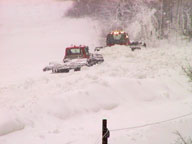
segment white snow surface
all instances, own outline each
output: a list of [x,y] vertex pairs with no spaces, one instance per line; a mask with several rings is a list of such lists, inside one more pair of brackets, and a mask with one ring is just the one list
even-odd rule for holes
[[[180,67],[187,66],[192,60],[192,44],[174,39],[174,43],[165,41],[160,41],[157,47],[149,47],[133,52],[130,48],[123,46],[115,46],[106,48],[99,52],[104,56],[105,62],[91,67],[83,67],[80,72],[71,71],[63,74],[53,74],[49,72],[44,73],[42,70],[50,61],[61,61],[64,55],[65,48],[73,44],[79,45],[80,44],[89,46],[92,53],[94,48],[99,45],[98,38],[100,34],[97,22],[87,18],[75,19],[64,17],[65,11],[72,6],[72,2],[68,1],[36,0],[37,1],[27,0],[0,0],[0,65],[1,69],[0,74],[0,144],[81,144],[85,143],[96,144],[101,144],[101,123],[104,118],[108,119],[108,128],[111,130],[137,126],[162,121],[184,115],[192,112],[192,85],[187,77]],[[111,131],[111,135],[109,139],[109,143],[114,144],[125,144],[129,143],[136,144],[142,143],[143,144],[174,144],[178,137],[173,133],[179,130],[184,137],[188,137],[192,136],[191,132],[192,126],[192,116],[183,117],[183,118],[160,124],[137,129],[117,131]]]

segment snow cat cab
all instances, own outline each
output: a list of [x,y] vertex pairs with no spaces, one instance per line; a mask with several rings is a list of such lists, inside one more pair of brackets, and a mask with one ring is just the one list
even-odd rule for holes
[[[109,47],[115,45],[121,45],[130,46],[131,50],[134,51],[136,49],[141,49],[142,46],[146,47],[146,44],[141,42],[135,41],[137,42],[131,42],[129,38],[128,33],[125,32],[121,30],[118,30],[114,31],[110,32],[112,33],[107,34],[106,41],[106,45],[105,47]],[[100,49],[105,48],[103,47],[97,47],[96,46],[95,51],[99,51]]]
[[89,48],[86,46],[72,46],[74,47],[70,47],[66,48],[65,52],[65,56],[64,57],[63,62],[66,62],[66,60],[73,59],[85,58],[89,58],[90,56],[89,52]]
[[106,45],[108,46],[112,46],[116,44],[123,45],[130,45],[130,42],[129,37],[127,33],[123,31],[114,31],[110,33],[107,35],[106,41]]
[[101,63],[104,61],[103,56],[100,54],[93,54],[89,53],[89,49],[88,46],[83,46],[79,45],[81,46],[77,46],[67,47],[65,50],[65,55],[63,61],[64,62],[53,62],[49,63],[49,65],[44,68],[43,71],[47,71],[51,70],[54,73],[60,73],[69,72],[72,68],[75,71],[80,71],[82,66],[92,66],[96,64]]

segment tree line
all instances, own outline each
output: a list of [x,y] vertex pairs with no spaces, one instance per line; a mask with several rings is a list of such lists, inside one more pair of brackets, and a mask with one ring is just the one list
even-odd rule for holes
[[142,39],[150,39],[153,37],[161,39],[165,39],[170,37],[176,34],[179,35],[183,35],[187,37],[192,38],[192,0],[76,0],[72,8],[67,11],[66,15],[68,16],[76,18],[86,17],[90,17],[94,20],[99,20],[100,24],[103,34],[105,34],[110,31],[116,29],[123,29],[134,35],[135,38]]

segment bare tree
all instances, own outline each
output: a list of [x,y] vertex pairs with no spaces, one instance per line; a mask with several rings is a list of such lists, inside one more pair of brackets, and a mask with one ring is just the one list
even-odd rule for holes
[[158,38],[166,38],[170,37],[172,33],[184,34],[184,35],[192,37],[192,0],[159,0],[155,1],[141,0],[86,0],[79,0],[74,3],[73,8],[68,11],[67,16],[79,18],[80,17],[90,17],[99,21],[101,25],[101,29],[104,35],[108,32],[115,29],[121,29],[130,30],[131,25],[136,23],[140,25],[140,31],[139,36],[148,39],[155,36]]

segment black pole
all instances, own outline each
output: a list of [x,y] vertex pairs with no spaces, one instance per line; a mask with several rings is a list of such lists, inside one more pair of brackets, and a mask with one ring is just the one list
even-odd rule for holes
[[103,119],[102,126],[102,144],[108,144],[109,132],[109,131],[107,127],[107,120],[105,119]]

